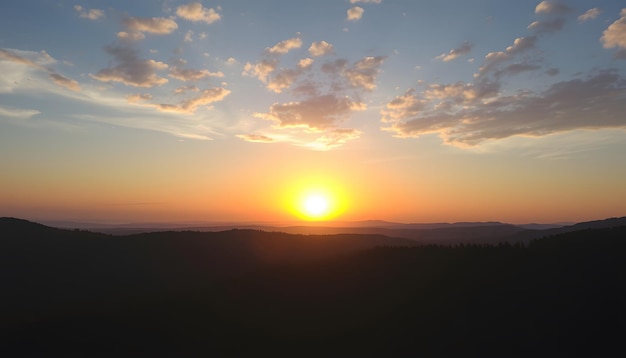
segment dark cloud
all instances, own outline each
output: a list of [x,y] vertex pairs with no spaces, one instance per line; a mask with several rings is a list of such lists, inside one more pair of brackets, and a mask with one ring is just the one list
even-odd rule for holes
[[140,59],[137,50],[133,48],[124,46],[108,46],[103,50],[113,56],[116,63],[115,66],[103,69],[96,74],[90,76],[93,78],[103,82],[119,82],[129,86],[149,88],[162,85],[168,82],[167,78],[159,77],[156,73],[157,70],[164,70],[168,68],[168,64],[151,60]]
[[549,20],[540,20],[532,22],[528,27],[528,29],[533,31],[539,34],[544,34],[549,33],[556,32],[562,29],[565,23],[565,18],[556,18]]

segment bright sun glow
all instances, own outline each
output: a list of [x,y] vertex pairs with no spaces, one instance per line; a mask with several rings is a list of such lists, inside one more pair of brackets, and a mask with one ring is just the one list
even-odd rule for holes
[[324,216],[328,212],[329,208],[329,204],[327,199],[319,195],[311,195],[305,199],[304,204],[304,208],[307,215],[313,218]]
[[347,201],[344,194],[335,186],[330,183],[314,184],[304,183],[299,185],[295,185],[291,191],[286,193],[285,203],[289,211],[295,216],[303,220],[310,221],[323,221],[332,220],[345,212]]

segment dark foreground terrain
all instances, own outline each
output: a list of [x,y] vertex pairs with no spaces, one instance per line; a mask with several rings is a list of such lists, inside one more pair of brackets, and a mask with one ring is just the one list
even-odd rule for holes
[[295,235],[236,229],[219,233],[173,232],[118,236],[55,229],[18,219],[0,218],[0,355],[8,357],[182,357],[235,356],[392,357],[469,356],[523,357],[626,356],[626,227],[578,230],[522,244],[443,246],[414,246],[415,242],[378,235]]

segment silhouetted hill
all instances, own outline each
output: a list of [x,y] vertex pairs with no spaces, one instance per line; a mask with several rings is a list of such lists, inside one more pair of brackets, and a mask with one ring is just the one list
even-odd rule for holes
[[[540,230],[525,230],[504,238],[499,241],[504,241],[512,243],[516,243],[521,242],[526,243],[532,240],[548,236],[588,229],[597,229],[610,228],[622,226],[626,226],[626,217],[619,218],[613,218],[579,223],[572,225],[568,225],[556,228],[552,228]],[[494,243],[494,240],[489,242]]]
[[[164,232],[125,236],[113,236],[76,230],[59,230],[17,219],[0,218],[0,264],[0,350],[5,356],[45,357],[128,356],[174,357],[209,356],[324,356],[363,357],[398,356],[529,357],[624,356],[626,276],[626,226],[573,231],[530,241],[527,245],[407,246],[415,242],[374,235],[297,235],[249,230],[231,230],[223,232]],[[592,225],[607,225],[621,221],[611,221]]]

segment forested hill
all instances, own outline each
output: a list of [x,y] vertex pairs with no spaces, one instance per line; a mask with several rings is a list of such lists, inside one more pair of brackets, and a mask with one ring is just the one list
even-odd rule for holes
[[183,357],[206,356],[340,356],[344,357],[385,356],[533,357],[624,356],[623,336],[626,332],[626,227],[587,229],[551,236],[522,245],[408,246],[383,236],[339,235],[317,236],[295,235],[235,229],[221,233],[169,232],[118,237],[81,231],[59,230],[15,219],[0,219],[0,262],[1,298],[0,350],[8,356],[52,357],[123,356]]

